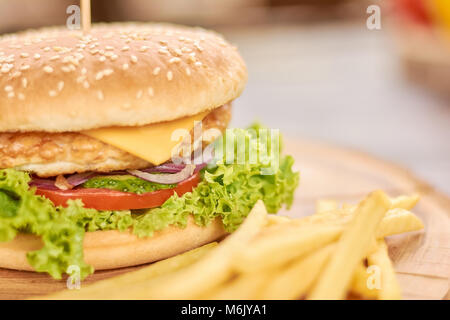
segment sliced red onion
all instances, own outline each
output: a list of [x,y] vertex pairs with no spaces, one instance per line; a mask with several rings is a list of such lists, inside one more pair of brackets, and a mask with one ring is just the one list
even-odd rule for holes
[[176,173],[168,174],[163,173],[159,174],[153,174],[146,172],[138,170],[127,170],[132,175],[147,181],[152,182],[163,184],[175,184],[183,181],[190,177],[194,173],[195,165],[186,165],[182,170]]
[[66,181],[73,187],[75,187],[82,184],[92,178],[98,175],[98,173],[94,172],[85,172],[83,173],[73,174],[66,178]]
[[[66,181],[72,188],[78,186],[82,184],[91,178],[99,175],[99,173],[93,172],[84,172],[86,173],[75,174],[68,177]],[[65,190],[59,187],[55,184],[56,182],[54,178],[48,179],[33,177],[29,184],[30,186],[34,186],[45,189],[58,190]]]
[[52,190],[59,190],[55,185],[55,180],[51,179],[35,178],[33,178],[29,183],[30,186],[34,186],[40,188]]
[[185,165],[183,164],[166,163],[155,167],[152,167],[140,170],[149,173],[157,172],[164,173],[175,173],[179,172],[185,168]]

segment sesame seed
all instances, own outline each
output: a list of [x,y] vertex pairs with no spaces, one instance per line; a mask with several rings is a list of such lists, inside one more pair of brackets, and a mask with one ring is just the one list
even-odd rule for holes
[[143,93],[143,91],[141,90],[139,90],[136,95],[136,98],[139,99],[142,97]]
[[43,68],[44,72],[48,73],[52,73],[53,72],[53,68],[49,66],[46,66]]
[[135,55],[133,55],[130,57],[131,61],[131,62],[136,63],[137,63],[138,59]]
[[45,47],[43,50],[46,52],[50,51],[52,49],[49,47]]
[[196,63],[195,61],[195,66],[202,66],[202,62],[198,61]]
[[150,47],[143,45],[145,46],[141,46],[141,48],[139,50],[142,52],[144,52],[148,50],[149,48]]
[[30,67],[30,65],[22,65],[20,68],[20,70],[24,71],[29,69]]
[[63,81],[59,81],[57,87],[58,85],[58,91],[62,91],[64,87],[64,82]]
[[21,76],[23,74],[19,71],[17,71],[12,74],[12,78],[16,78]]
[[85,75],[87,74],[87,70],[84,66],[81,71],[82,74]]
[[177,57],[173,57],[175,58],[171,58],[169,61],[169,64],[176,63],[180,62],[181,60],[181,59]]
[[25,95],[23,93],[19,93],[18,96],[19,100],[24,100],[25,99]]
[[114,61],[118,59],[118,55],[114,54],[109,58],[113,61]]
[[6,92],[10,92],[13,91],[13,87],[9,85],[7,86],[5,86],[4,89]]
[[20,56],[23,58],[25,58],[29,57],[29,54],[24,52],[25,53],[21,53]]
[[115,71],[112,69],[105,69],[104,71],[103,69],[103,74],[106,76],[112,75],[111,74]]
[[50,59],[51,61],[59,59],[61,57],[58,55],[54,55],[56,56],[52,56]]
[[85,79],[86,78],[83,74],[82,76],[77,77],[76,82],[81,84]]
[[64,72],[67,73],[72,71],[70,67],[66,66],[64,66],[60,69]]
[[148,90],[148,94],[153,97],[154,95],[154,89],[151,87],[149,87]]
[[106,61],[106,57],[105,56],[101,56],[99,59],[100,62],[102,62]]
[[7,98],[14,98],[15,97],[15,93],[13,92],[9,92],[7,96],[9,97]]
[[23,78],[21,82],[22,82],[23,89],[24,88],[26,88],[28,83],[27,79],[25,78]]
[[83,82],[83,87],[86,89],[88,89],[90,86],[89,82],[86,80]]
[[173,74],[172,71],[168,71],[167,74],[167,78],[170,82],[173,78]]
[[160,67],[156,67],[155,69],[154,67],[153,74],[154,75],[158,75],[161,69]]
[[194,46],[201,52],[205,51],[204,50],[203,47],[202,47],[197,43],[195,43]]
[[54,90],[50,90],[49,92],[49,96],[51,97],[55,97],[57,94],[58,93]]
[[158,51],[159,53],[164,54],[170,54],[170,52],[166,49],[168,48],[162,47],[164,48],[160,48]]
[[122,69],[125,70],[127,70],[129,67],[130,66],[126,63],[122,65]]
[[121,48],[121,51],[126,51],[130,49],[130,47],[129,46],[125,46]]
[[104,96],[102,91],[100,90],[98,91],[97,92],[97,98],[100,100],[104,100]]
[[187,68],[185,70],[187,75],[190,76],[191,75],[191,71],[189,67],[185,67]]
[[104,76],[103,71],[101,71],[97,73],[95,77],[96,80],[101,80],[103,77]]
[[8,73],[13,67],[13,65],[11,64],[5,63],[7,64],[3,64],[1,69],[0,71],[3,73]]

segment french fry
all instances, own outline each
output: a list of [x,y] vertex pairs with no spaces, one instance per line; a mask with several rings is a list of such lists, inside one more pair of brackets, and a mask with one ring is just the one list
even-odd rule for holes
[[316,214],[320,214],[325,212],[337,210],[338,208],[338,204],[337,202],[333,200],[321,199],[316,202]]
[[293,219],[292,224],[293,226],[297,226],[299,227],[307,225],[331,225],[344,226],[352,220],[353,216],[352,212],[340,209],[336,209],[338,210],[323,212],[319,214],[313,214],[313,215],[298,219]]
[[218,245],[217,241],[178,255],[155,263],[136,271],[124,274],[113,278],[100,281],[90,285],[82,286],[80,290],[67,290],[48,296],[47,298],[56,300],[61,299],[103,299],[107,296],[111,297],[115,295],[119,296],[130,287],[136,284],[151,280],[160,276],[174,272],[183,268],[201,259],[209,252]]
[[331,257],[317,283],[308,296],[309,299],[344,299],[351,282],[352,275],[359,262],[363,259],[372,240],[375,236],[376,230],[382,219],[391,205],[389,198],[381,191],[375,191],[368,196],[356,209],[354,217],[347,230],[344,231],[338,243],[335,251]]
[[[382,191],[375,191],[358,205],[345,204],[340,208],[333,200],[322,200],[317,203],[317,213],[308,217],[297,219],[267,214],[262,201],[257,202],[240,228],[219,244],[213,243],[156,263],[137,271],[82,287],[79,291],[72,290],[49,296],[50,299],[238,299],[293,299],[305,296],[309,299],[344,299],[349,291],[370,299],[397,299],[401,297],[398,283],[395,278],[395,272],[389,259],[384,236],[419,230],[424,227],[422,221],[409,210],[418,202],[418,195],[402,196],[390,199]],[[366,256],[370,267],[379,267],[381,276],[377,278],[377,273],[370,274],[362,262]],[[380,288],[371,288],[370,281],[381,279]]]
[[212,300],[239,300],[258,299],[262,288],[266,285],[271,277],[278,276],[274,273],[268,272],[261,273],[249,273],[241,274],[234,279],[228,283],[223,284],[213,290],[207,294],[204,298]]
[[307,225],[302,227],[292,228],[282,225],[273,227],[273,232],[264,232],[253,241],[249,242],[249,249],[238,253],[237,257],[234,261],[234,267],[241,272],[256,272],[278,267],[304,255],[320,248],[338,239],[343,229],[341,226],[318,225],[312,226]]
[[424,228],[422,221],[414,214],[407,210],[397,208],[399,209],[391,209],[387,212],[385,216],[381,222],[378,228],[376,236],[377,239],[382,239],[387,236],[403,233],[420,230]]
[[263,201],[258,201],[238,230],[225,239],[217,249],[212,252],[203,259],[184,269],[179,272],[163,278],[159,281],[144,285],[127,295],[132,297],[132,299],[194,299],[229,279],[232,274],[231,264],[236,251],[243,247],[264,227],[267,222],[267,213]]
[[386,244],[384,240],[380,240],[378,243],[378,250],[368,256],[368,260],[369,266],[376,266],[380,268],[381,272],[381,287],[379,293],[379,298],[383,300],[394,300],[401,299],[401,290],[398,282],[396,278],[395,271],[389,258],[388,253],[388,249]]
[[[382,220],[378,228],[376,235],[376,239],[381,239],[387,236],[420,230],[424,228],[422,221],[415,215],[406,209],[396,208],[388,210],[388,211]],[[332,211],[321,213],[323,214],[309,216],[301,219],[294,219],[291,225],[300,226],[316,224],[339,225],[345,225],[350,222],[354,215],[348,211],[336,210],[338,211]]]
[[416,205],[420,198],[418,194],[414,194],[410,196],[405,196],[405,195],[390,199],[392,204],[391,209],[401,209],[410,210]]
[[367,269],[361,261],[357,266],[354,272],[352,281],[350,289],[351,292],[360,296],[366,299],[372,299],[370,300],[378,299],[379,294],[378,289],[374,288],[369,288],[368,282],[370,274],[367,271]]
[[268,215],[267,216],[267,224],[268,226],[291,222],[293,220],[290,218],[285,216],[281,216],[270,214]]
[[260,294],[260,299],[295,299],[304,296],[312,286],[329,258],[336,245],[334,244],[330,244],[312,253],[301,259],[295,261],[284,269],[278,271],[277,275],[270,280],[269,284]]
[[357,205],[353,204],[344,203],[342,206],[342,209],[345,211],[352,212],[350,213],[354,212],[355,209],[356,211]]

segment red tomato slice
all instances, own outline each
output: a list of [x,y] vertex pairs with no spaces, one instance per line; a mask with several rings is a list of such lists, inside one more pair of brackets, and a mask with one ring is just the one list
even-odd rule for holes
[[176,193],[180,196],[187,192],[190,192],[200,182],[199,171],[190,178],[178,184],[175,188],[169,189],[163,189],[152,192],[137,194],[106,189],[97,189],[91,188],[67,190],[52,190],[37,188],[36,193],[49,199],[57,206],[67,206],[67,201],[71,199],[73,200],[78,199],[82,200],[86,208],[91,208],[99,210],[118,210],[141,209],[153,208],[161,206],[166,200]]

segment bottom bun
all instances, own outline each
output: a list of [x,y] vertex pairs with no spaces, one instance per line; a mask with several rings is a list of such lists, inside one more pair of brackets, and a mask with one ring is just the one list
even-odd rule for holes
[[[139,265],[165,259],[219,239],[227,234],[220,219],[216,219],[206,227],[202,227],[195,224],[191,217],[185,228],[171,226],[161,231],[155,232],[152,237],[138,238],[129,231],[121,232],[115,230],[107,231],[86,232],[84,240],[84,260],[98,270],[112,269]],[[43,245],[37,236],[26,234],[19,234],[14,240],[4,243],[0,242],[0,268],[30,271],[34,270],[29,264],[26,257],[27,252],[40,249]]]

